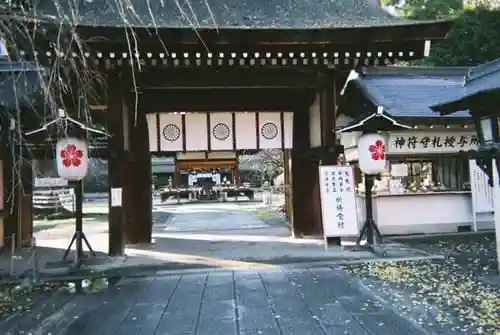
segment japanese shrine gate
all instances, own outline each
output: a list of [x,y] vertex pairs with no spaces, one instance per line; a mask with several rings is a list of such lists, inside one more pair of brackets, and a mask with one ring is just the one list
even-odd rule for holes
[[[106,78],[105,92],[101,94],[101,102],[91,110],[92,115],[105,119],[108,132],[112,134],[106,152],[109,164],[109,188],[123,188],[123,206],[109,208],[109,226],[110,256],[123,254],[125,243],[150,242],[152,226],[151,175],[150,152],[174,156],[177,152],[277,148],[291,148],[292,196],[286,207],[294,236],[314,235],[322,233],[318,170],[319,164],[336,164],[339,147],[332,131],[335,126],[335,113],[340,91],[351,68],[421,58],[428,55],[431,41],[443,39],[450,26],[449,22],[417,23],[393,18],[371,0],[363,0],[364,5],[349,1],[314,1],[284,8],[278,14],[272,2],[241,9],[242,3],[234,4],[234,11],[241,11],[241,18],[228,17],[223,6],[215,0],[212,10],[221,23],[217,28],[208,25],[194,30],[173,4],[152,8],[159,20],[151,19],[149,9],[140,1],[131,1],[142,21],[132,18],[133,27],[127,26],[99,1],[81,7],[75,31],[86,44],[86,50],[80,51],[76,46],[62,51],[47,43],[37,44],[37,57],[49,66],[59,60],[61,68],[65,66],[64,60],[84,56],[89,63]],[[56,9],[49,5],[44,11],[38,9],[37,15],[51,13],[61,18]],[[45,28],[57,33],[58,21],[43,22]],[[30,50],[23,50],[24,58],[35,57]],[[130,45],[131,28],[134,34],[134,46]],[[206,13],[206,8],[198,8],[200,13]],[[252,18],[265,17],[260,21]]]

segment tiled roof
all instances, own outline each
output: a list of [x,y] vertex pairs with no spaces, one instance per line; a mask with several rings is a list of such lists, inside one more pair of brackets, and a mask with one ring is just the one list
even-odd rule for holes
[[[376,106],[383,106],[385,112],[394,117],[442,117],[431,110],[430,106],[446,101],[455,99],[461,96],[467,68],[455,67],[445,68],[405,67],[393,66],[391,67],[381,67],[369,68],[348,84],[347,89],[355,85],[362,90],[363,94]],[[461,111],[449,117],[470,117],[468,111]]]
[[421,22],[407,20],[393,16],[381,8],[378,0],[220,0],[99,0],[67,1],[39,0],[35,10],[27,15],[41,20],[58,22],[65,21],[73,24],[97,26],[131,26],[193,28],[327,28],[360,27],[373,26],[401,25]]
[[465,85],[465,90],[464,95],[468,96],[471,95],[476,94],[481,91],[487,91],[500,88],[500,58],[496,59],[496,60],[474,67],[470,69],[466,76]]
[[482,92],[487,92],[500,89],[500,58],[492,61],[475,67],[470,68],[466,74],[461,92],[459,96],[439,101],[432,105],[433,110],[442,114],[455,115],[462,112],[456,112],[457,109],[461,109],[469,104],[468,98]]

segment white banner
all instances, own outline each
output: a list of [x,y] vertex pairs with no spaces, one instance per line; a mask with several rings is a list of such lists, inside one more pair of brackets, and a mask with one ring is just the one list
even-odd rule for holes
[[159,126],[160,136],[160,151],[183,151],[183,137],[182,114],[164,113],[159,114],[160,122],[159,121],[160,127]]
[[[471,187],[472,199],[473,225],[473,230],[477,232],[477,224],[476,213],[486,213],[494,211],[494,191],[492,187],[488,184],[489,178],[481,169],[476,163],[475,160],[469,160],[470,183]],[[496,180],[495,183],[499,183]],[[493,169],[496,170],[495,166]]]
[[276,112],[259,112],[259,149],[269,149],[282,148],[281,114]]
[[236,113],[235,117],[235,121],[236,135],[235,133],[236,141],[236,147],[238,150],[243,149],[257,149],[256,124],[256,116],[254,112],[249,112],[245,113]]
[[208,149],[207,117],[207,113],[186,113],[185,117],[186,137],[186,151],[207,151]]
[[[258,112],[210,113],[210,121],[208,121],[208,113],[191,113],[170,113],[148,114],[147,118],[150,152],[195,151],[233,151],[235,142],[237,150],[268,149],[289,149],[293,147],[293,112]],[[259,121],[257,125],[257,113]],[[208,144],[210,138],[210,149]]]
[[358,216],[356,202],[356,193],[355,189],[353,168],[350,166],[320,166],[319,169],[321,205],[324,237],[356,236],[359,232],[358,227]]
[[488,177],[481,169],[476,163],[475,160],[469,160],[470,178],[472,197],[473,208],[476,213],[492,212],[494,209],[494,205],[493,192],[492,188],[488,183]]
[[233,130],[233,124],[232,113],[210,113],[210,126],[211,132],[210,136],[211,140],[211,150],[215,151],[220,150],[233,150],[233,141],[234,137]]

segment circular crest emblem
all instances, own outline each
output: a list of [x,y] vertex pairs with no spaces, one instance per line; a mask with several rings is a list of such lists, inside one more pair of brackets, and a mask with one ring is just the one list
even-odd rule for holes
[[261,133],[264,138],[268,140],[271,140],[277,137],[278,133],[278,129],[276,125],[275,124],[271,122],[266,122],[268,123],[263,124],[261,128]]
[[163,129],[162,134],[163,132],[163,137],[168,141],[173,142],[179,139],[180,135],[181,132],[179,127],[177,125],[173,124],[167,124]]
[[228,126],[226,124],[222,123],[219,123],[215,125],[212,130],[213,136],[218,140],[222,141],[227,139],[230,135],[230,130]]

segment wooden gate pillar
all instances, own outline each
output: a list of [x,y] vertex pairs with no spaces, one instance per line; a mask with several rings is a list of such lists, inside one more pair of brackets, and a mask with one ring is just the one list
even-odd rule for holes
[[17,206],[18,216],[17,246],[29,246],[33,235],[33,182],[34,184],[33,175],[33,169],[31,161],[29,158],[24,157],[20,165],[19,174],[19,181],[15,191],[17,195],[18,202]]
[[[26,150],[22,148],[19,134],[14,132],[18,130],[10,130],[10,124],[11,120],[7,118],[2,118],[1,123],[2,128],[1,137],[1,159],[3,194],[3,208],[2,213],[3,221],[3,238],[9,245],[13,242],[17,248],[30,243],[33,231],[33,205],[32,201],[33,183],[33,172],[31,162],[27,156]],[[15,241],[10,240],[13,234],[15,234]],[[5,115],[9,115],[9,111],[4,111]]]
[[293,147],[291,155],[292,165],[292,193],[293,209],[291,226],[293,237],[302,237],[308,235],[316,235],[321,227],[321,223],[318,224],[318,217],[315,206],[315,191],[318,178],[317,163],[312,160],[310,155],[309,120],[309,116],[307,107],[294,110],[293,119]]
[[[336,99],[337,93],[336,80],[335,73],[326,73],[323,78],[323,86],[320,92],[320,111],[322,148],[320,156],[320,165],[336,165],[337,163],[338,153],[335,151],[336,147],[336,135],[334,131],[336,127],[336,111],[337,103]],[[317,193],[318,199],[318,208],[320,215],[321,227],[322,227],[321,204],[319,186],[319,175],[317,171],[316,175],[318,191]],[[328,239],[328,243],[340,245],[341,241],[340,237],[332,237]]]
[[126,191],[127,197],[127,213],[126,242],[129,244],[146,243],[151,243],[152,233],[152,182],[151,159],[149,150],[148,129],[145,115],[141,114],[137,115],[137,120],[134,119],[135,111],[130,111],[129,115],[133,117],[130,119],[131,126],[130,147],[131,159],[129,166],[130,170],[129,172],[130,176]]
[[285,211],[286,217],[290,225],[293,221],[293,204],[291,186],[290,184],[291,180],[291,168],[290,149],[283,149],[283,162],[284,170],[283,168],[284,180],[284,184],[285,206]]
[[126,223],[126,214],[125,205],[126,195],[124,191],[126,181],[135,178],[127,175],[128,165],[128,141],[126,132],[128,131],[126,110],[124,102],[124,95],[125,89],[121,71],[112,72],[110,71],[107,78],[107,124],[108,130],[111,136],[108,140],[108,149],[109,153],[108,164],[109,204],[109,241],[108,252],[110,256],[120,256],[124,255],[124,231]]

